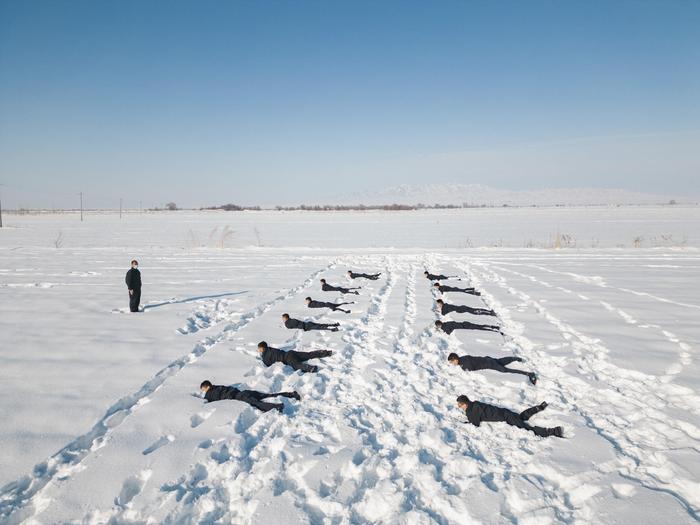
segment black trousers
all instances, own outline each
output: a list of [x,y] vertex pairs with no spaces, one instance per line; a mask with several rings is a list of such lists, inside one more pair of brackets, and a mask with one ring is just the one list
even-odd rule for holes
[[455,305],[455,309],[451,311],[458,313],[468,313],[474,315],[487,315],[494,316],[497,314],[492,310],[481,308],[475,308],[464,305]]
[[479,369],[489,369],[497,371],[504,373],[511,373],[524,375],[529,376],[531,372],[528,372],[521,370],[507,368],[505,365],[507,365],[515,361],[519,361],[517,357],[505,357],[501,358],[491,358],[487,360],[482,363]]
[[264,399],[278,396],[291,398],[296,396],[293,392],[266,393],[252,390],[242,390],[235,399],[246,403],[264,412],[278,408],[280,404],[269,403],[262,401]]
[[139,307],[141,295],[141,288],[138,289],[133,289],[131,294],[129,296],[129,304],[131,312],[139,312]]
[[480,295],[480,291],[479,293],[475,288],[465,288],[467,289],[454,288],[450,287],[452,288],[446,290],[444,291],[448,293],[451,292],[456,292],[469,294],[474,295]]
[[501,329],[499,326],[491,325],[484,325],[472,323],[466,321],[462,321],[456,325],[455,329],[462,329],[479,330],[497,332],[501,333]]
[[295,370],[300,370],[304,372],[317,372],[319,367],[306,364],[306,361],[317,358],[321,358],[329,356],[332,352],[328,350],[317,350],[319,351],[303,352],[292,351],[288,352],[289,358],[290,356],[289,365]]
[[329,307],[333,311],[339,311],[347,313],[350,311],[340,308],[340,306],[353,304],[355,303],[349,302],[342,302]]
[[338,325],[337,323],[329,324],[310,322],[305,322],[303,326],[304,331],[317,330],[329,330]]
[[528,430],[541,437],[548,437],[554,435],[554,430],[555,429],[528,425],[527,420],[537,413],[544,409],[540,406],[534,406],[536,407],[531,407],[518,414],[511,411],[506,411],[504,420],[507,424]]

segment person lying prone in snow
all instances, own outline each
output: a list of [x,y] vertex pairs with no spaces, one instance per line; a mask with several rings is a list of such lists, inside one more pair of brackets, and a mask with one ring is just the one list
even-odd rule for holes
[[460,366],[465,371],[472,371],[488,369],[504,373],[509,373],[527,375],[531,383],[535,385],[537,381],[537,377],[535,373],[526,371],[508,368],[505,366],[513,362],[522,362],[523,360],[518,357],[511,357],[495,358],[487,356],[477,356],[465,355],[460,357],[455,353],[450,353],[448,357],[448,362],[452,365]]
[[438,290],[442,293],[453,292],[467,293],[468,294],[479,296],[481,295],[476,289],[472,287],[468,288],[461,288],[444,285],[439,284],[441,283],[435,282],[433,287]]
[[454,321],[444,321],[437,320],[435,323],[436,328],[450,335],[455,329],[477,330],[497,332],[503,335],[499,326],[491,325],[484,325],[472,323],[465,321],[458,322]]
[[464,423],[470,423],[478,427],[484,422],[504,422],[510,425],[530,431],[541,437],[547,437],[552,436],[563,437],[563,429],[561,426],[550,428],[532,426],[527,422],[532,416],[544,410],[548,406],[545,401],[539,405],[529,408],[519,414],[505,408],[476,401],[472,401],[465,395],[460,395],[457,399],[458,407],[463,410],[468,420]]
[[285,397],[300,400],[300,395],[295,391],[289,392],[267,393],[260,392],[253,390],[240,390],[232,386],[214,385],[208,380],[204,380],[200,386],[200,390],[207,402],[213,402],[223,400],[237,400],[248,404],[264,412],[275,409],[282,413],[284,406],[282,403],[268,403],[261,400],[273,397]]
[[314,300],[310,297],[306,297],[305,301],[308,308],[328,308],[334,311],[340,311],[346,313],[352,313],[349,311],[339,307],[345,305],[356,304],[353,302],[347,302],[335,303],[318,301]]
[[309,321],[303,321],[290,318],[289,314],[285,313],[282,317],[285,327],[289,329],[301,329],[305,331],[316,330],[321,330],[338,331],[339,323],[317,323]]
[[446,315],[452,312],[457,313],[468,313],[474,315],[483,315],[496,316],[496,314],[493,310],[481,308],[475,308],[464,305],[456,305],[445,303],[442,299],[438,299],[436,302],[438,310],[442,315]]
[[370,280],[376,280],[380,277],[381,273],[372,274],[362,273],[357,273],[353,272],[349,270],[348,269],[347,274],[350,279],[355,279],[362,278]]
[[334,291],[339,292],[343,294],[352,294],[359,295],[359,292],[355,291],[361,289],[361,287],[346,288],[332,285],[328,284],[325,279],[320,279],[321,285],[321,291]]
[[448,276],[440,274],[433,274],[426,270],[425,272],[424,270],[424,276],[428,279],[432,281],[436,281],[450,279],[458,279],[458,276]]
[[318,366],[310,365],[305,362],[316,358],[322,358],[331,356],[333,352],[329,350],[321,350],[310,352],[286,351],[269,346],[265,341],[261,341],[258,345],[258,350],[265,365],[269,367],[279,362],[291,367],[295,370],[305,372],[318,372]]

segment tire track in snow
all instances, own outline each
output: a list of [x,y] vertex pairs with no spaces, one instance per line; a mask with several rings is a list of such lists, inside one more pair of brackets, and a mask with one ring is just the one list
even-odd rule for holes
[[[334,261],[324,268],[313,273],[301,284],[283,294],[263,303],[244,314],[236,321],[228,324],[216,336],[208,337],[197,343],[188,354],[172,362],[158,372],[137,391],[120,399],[110,407],[90,431],[76,438],[44,462],[37,464],[31,474],[9,483],[0,489],[0,516],[8,525],[18,523],[29,518],[42,509],[31,504],[37,499],[44,488],[56,478],[61,479],[71,475],[90,453],[104,446],[111,431],[120,425],[131,413],[150,400],[149,396],[159,389],[166,381],[180,372],[183,368],[196,361],[219,342],[242,329],[254,319],[262,315],[277,304],[293,297],[313,283],[319,275],[335,265]],[[50,502],[38,501],[42,505],[46,505]]]
[[[464,270],[476,281],[489,280],[526,303],[560,331],[563,338],[571,344],[580,368],[598,383],[593,389],[583,381],[566,373],[563,369],[553,370],[544,359],[537,365],[544,370],[550,369],[547,379],[555,382],[561,398],[572,410],[580,415],[586,424],[611,444],[618,459],[615,468],[620,475],[649,489],[665,493],[675,498],[694,520],[700,520],[700,483],[688,478],[668,461],[664,453],[668,450],[684,448],[700,452],[700,429],[689,423],[674,418],[664,409],[679,398],[687,398],[687,389],[663,383],[656,378],[615,366],[607,362],[608,349],[597,340],[588,337],[557,318],[540,303],[525,293],[510,286],[502,276],[487,268],[485,263],[479,263],[481,270],[479,277],[465,266]],[[698,402],[694,395],[682,408],[697,413]],[[519,335],[513,339],[522,346],[532,348],[532,343],[523,336]],[[605,407],[627,411],[629,415],[625,418]],[[636,423],[641,420],[646,428],[638,430]],[[491,296],[495,310],[503,310]],[[600,465],[602,474],[610,465]]]

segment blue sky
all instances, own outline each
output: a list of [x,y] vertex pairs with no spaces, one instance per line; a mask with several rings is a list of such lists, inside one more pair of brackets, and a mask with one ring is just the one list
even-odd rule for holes
[[187,207],[222,203],[265,204],[314,201],[332,195],[393,185],[444,182],[477,183],[512,189],[581,186],[612,187],[700,196],[700,1],[476,1],[414,2],[56,1],[1,1],[0,6],[0,179],[5,206],[72,206],[82,190],[89,206],[118,206],[119,196],[130,206],[160,204],[173,200]]

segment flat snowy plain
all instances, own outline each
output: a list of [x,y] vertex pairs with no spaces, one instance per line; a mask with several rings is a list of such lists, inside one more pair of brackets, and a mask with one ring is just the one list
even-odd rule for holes
[[[7,216],[0,240],[0,523],[252,523],[256,524],[431,523],[696,523],[700,517],[700,207],[637,207],[633,208],[503,209],[355,213],[205,212],[88,214],[82,224],[76,214]],[[506,335],[460,331],[449,336],[434,333],[434,298],[423,269],[464,276],[483,296],[447,294],[447,301],[494,308]],[[519,410],[546,400],[550,407],[531,421],[541,426],[564,425],[566,439],[543,439],[503,424],[465,425],[453,401],[461,394]],[[261,413],[236,401],[207,404],[194,396],[202,379],[263,390],[299,390],[302,402],[286,402],[285,414]],[[305,309],[304,296],[333,301],[338,294],[320,292],[318,278],[343,283],[347,269],[382,272],[381,280],[364,283],[350,315]],[[264,369],[255,349],[261,339],[285,348],[335,350],[316,374],[301,375],[279,365]],[[445,362],[449,352],[518,357],[541,375],[536,388],[521,376],[486,371],[465,373]],[[134,256],[142,263],[144,314],[128,314],[124,274]],[[296,317],[341,322],[339,333],[288,331],[280,320],[285,311]],[[558,232],[572,248],[550,249]],[[488,322],[462,313],[454,319]]]

